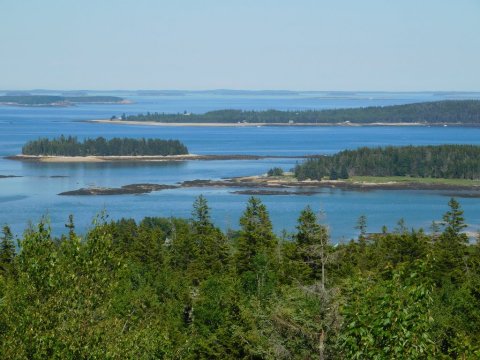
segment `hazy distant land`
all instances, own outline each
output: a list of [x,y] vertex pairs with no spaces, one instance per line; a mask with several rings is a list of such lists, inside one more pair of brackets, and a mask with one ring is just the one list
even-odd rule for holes
[[7,95],[3,96],[0,96],[0,105],[35,107],[41,107],[48,106],[59,107],[72,106],[76,104],[83,103],[120,104],[127,104],[131,101],[115,96],[68,96],[46,95]]

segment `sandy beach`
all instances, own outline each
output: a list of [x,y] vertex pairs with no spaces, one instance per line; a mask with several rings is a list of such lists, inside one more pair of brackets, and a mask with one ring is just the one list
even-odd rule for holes
[[[195,154],[173,155],[164,156],[160,155],[117,156],[59,156],[37,155],[26,155],[21,154],[17,155],[4,157],[10,160],[52,163],[87,163],[110,162],[157,162],[178,161],[201,160],[255,160],[267,158],[285,158],[285,156],[270,156],[248,155],[237,154],[227,155],[199,155]],[[294,157],[292,158],[304,158],[304,156]]]

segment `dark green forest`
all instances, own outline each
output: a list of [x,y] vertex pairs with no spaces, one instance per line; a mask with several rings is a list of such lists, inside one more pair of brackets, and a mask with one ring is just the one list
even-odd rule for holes
[[310,179],[320,180],[325,177],[332,179],[345,179],[351,176],[402,176],[455,179],[480,179],[480,146],[472,145],[440,145],[438,146],[415,146],[395,147],[391,146],[374,148],[363,147],[355,150],[346,150],[330,156],[321,156],[309,159],[294,168],[295,175],[299,180]]
[[253,123],[342,123],[346,122],[357,123],[428,123],[432,124],[455,123],[474,125],[480,125],[480,100],[448,100],[444,101],[417,103],[402,105],[341,109],[293,111],[268,110],[264,111],[222,110],[212,111],[202,114],[178,113],[180,114],[150,113],[126,116],[122,116],[121,120],[136,121],[146,121],[190,123],[240,123],[244,122]]
[[113,138],[109,140],[102,137],[94,139],[87,138],[81,142],[75,137],[70,136],[66,137],[62,135],[58,138],[49,139],[43,138],[26,143],[22,148],[22,154],[27,155],[71,156],[87,156],[91,155],[104,156],[125,156],[148,155],[175,155],[188,154],[188,148],[177,140],[146,139],[144,138],[137,139],[129,138]]
[[239,230],[223,232],[212,223],[209,206],[202,195],[194,203],[191,219],[165,218],[146,218],[139,222],[129,219],[109,222],[107,214],[99,215],[86,235],[78,236],[72,215],[68,218],[64,235],[59,238],[52,236],[48,220],[29,227],[18,241],[19,250],[15,252],[15,240],[8,226],[4,226],[0,241],[0,359],[11,359],[479,359],[480,352],[480,243],[470,243],[462,231],[466,226],[460,204],[454,198],[445,206],[442,224],[434,223],[430,232],[409,229],[401,219],[396,228],[376,233],[368,232],[367,215],[359,218],[357,238],[347,243],[332,244],[327,227],[308,206],[299,214],[296,232],[278,237],[274,233],[267,209],[257,198],[250,198],[241,217]]
[[39,106],[44,105],[65,104],[65,105],[77,103],[119,103],[124,100],[120,97],[110,96],[81,96],[71,97],[48,95],[21,95],[17,96],[9,95],[0,96],[0,104],[14,104],[26,106]]

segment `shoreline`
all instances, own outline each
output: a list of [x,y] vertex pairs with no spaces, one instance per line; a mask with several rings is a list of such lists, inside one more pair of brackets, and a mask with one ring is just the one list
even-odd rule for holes
[[394,190],[435,190],[450,191],[445,196],[457,197],[480,198],[480,185],[459,185],[443,183],[395,182],[389,181],[380,183],[343,180],[335,180],[313,181],[309,180],[299,181],[294,178],[287,179],[271,178],[261,175],[254,176],[231,178],[220,180],[192,180],[180,182],[174,185],[158,184],[131,184],[122,186],[118,188],[100,188],[96,187],[84,188],[63,192],[57,195],[80,196],[90,196],[113,195],[142,194],[169,189],[196,188],[232,188],[231,194],[252,195],[313,195],[318,194],[318,190],[327,188],[351,191]]
[[320,155],[294,156],[254,155],[233,154],[231,155],[203,155],[195,154],[173,155],[148,155],[126,156],[61,156],[39,155],[28,155],[18,154],[20,155],[7,156],[3,158],[10,160],[31,162],[50,163],[97,163],[120,162],[161,162],[202,160],[203,161],[228,160],[257,160],[273,158],[289,158],[298,159],[318,156]]
[[385,123],[381,122],[369,123],[321,123],[192,123],[184,122],[170,123],[150,121],[137,121],[119,120],[100,119],[96,120],[85,120],[83,122],[121,125],[132,125],[178,127],[265,127],[272,126],[287,127],[298,126],[302,127],[311,126],[328,126],[351,127],[374,126],[445,126],[443,125],[452,126],[468,126],[464,124],[441,124],[411,123]]
[[261,175],[254,176],[242,177],[219,180],[201,180],[185,181],[181,183],[181,187],[227,187],[250,188],[279,189],[291,189],[298,188],[305,189],[326,188],[363,191],[374,190],[429,190],[474,191],[479,192],[474,194],[464,194],[470,197],[480,197],[480,183],[468,185],[445,183],[440,182],[442,179],[437,182],[416,182],[414,178],[410,181],[395,181],[375,182],[348,180],[303,180],[301,181],[294,178],[278,178]]

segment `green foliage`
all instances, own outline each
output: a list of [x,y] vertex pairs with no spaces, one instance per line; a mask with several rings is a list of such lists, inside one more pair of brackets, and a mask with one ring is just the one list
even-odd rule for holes
[[328,175],[333,181],[337,178],[345,179],[351,176],[369,176],[380,177],[403,176],[422,178],[469,179],[480,179],[480,146],[472,145],[440,145],[438,146],[413,146],[395,147],[391,146],[374,148],[363,147],[355,150],[346,150],[330,156],[319,156],[309,159],[295,167],[295,175],[299,180],[310,179],[321,180]]
[[343,326],[338,341],[338,349],[343,358],[350,359],[417,359],[434,358],[438,351],[435,347],[432,332],[433,319],[430,308],[433,302],[431,292],[431,287],[422,274],[426,265],[420,262],[409,267],[400,266],[392,271],[386,279],[370,277],[366,278],[362,277],[354,278],[345,285],[349,301],[342,306],[341,313],[344,318]]
[[13,240],[13,236],[9,226],[5,225],[2,230],[2,235],[0,239],[0,272],[6,272],[10,270],[13,261],[15,256],[15,246]]
[[110,140],[100,137],[93,139],[88,138],[79,143],[76,137],[66,136],[62,136],[53,139],[43,138],[28,142],[22,147],[22,154],[27,155],[74,156],[91,156],[95,155],[102,156],[126,156],[149,155],[171,155],[188,154],[188,150],[182,143],[177,140],[171,140],[149,139],[114,138]]
[[122,117],[122,120],[135,121],[144,121],[202,123],[287,123],[342,123],[346,122],[359,123],[372,123],[376,122],[385,123],[429,123],[433,124],[446,123],[480,124],[480,100],[449,100],[445,101],[429,102],[400,105],[346,109],[291,111],[280,111],[276,110],[258,111],[226,110],[211,111],[204,114],[193,114],[181,113],[175,114],[155,113],[139,114],[134,116]]
[[284,174],[284,173],[283,169],[278,167],[274,167],[274,168],[269,169],[267,173],[267,176],[271,177],[278,176],[283,176]]
[[202,195],[195,200],[191,220],[168,218],[146,218],[139,222],[129,219],[108,222],[105,214],[98,217],[88,233],[83,237],[76,235],[73,215],[67,221],[67,235],[55,239],[46,220],[27,230],[20,240],[18,255],[11,251],[13,238],[8,226],[4,228],[1,246],[2,270],[0,274],[0,359],[231,359],[476,359],[480,357],[480,245],[465,243],[463,211],[457,201],[450,200],[442,233],[427,234],[421,230],[408,231],[404,225],[393,233],[365,234],[365,238],[331,247],[327,228],[319,222],[314,212],[308,207],[300,213],[296,233],[279,244],[273,232],[267,210],[260,200],[251,197],[240,220],[241,230],[226,235],[213,225],[206,199]]
[[302,280],[307,283],[311,283],[320,279],[322,288],[325,289],[325,277],[326,267],[331,249],[330,247],[328,230],[325,226],[318,224],[317,216],[308,205],[299,215],[297,229],[298,231],[295,237],[296,245],[295,260],[298,274],[305,274]]
[[251,197],[248,202],[247,207],[240,220],[241,229],[238,241],[236,257],[236,270],[242,280],[246,290],[260,295],[266,295],[272,291],[274,286],[276,274],[276,263],[277,261],[275,251],[277,247],[277,240],[273,234],[272,225],[266,208],[258,198]]

